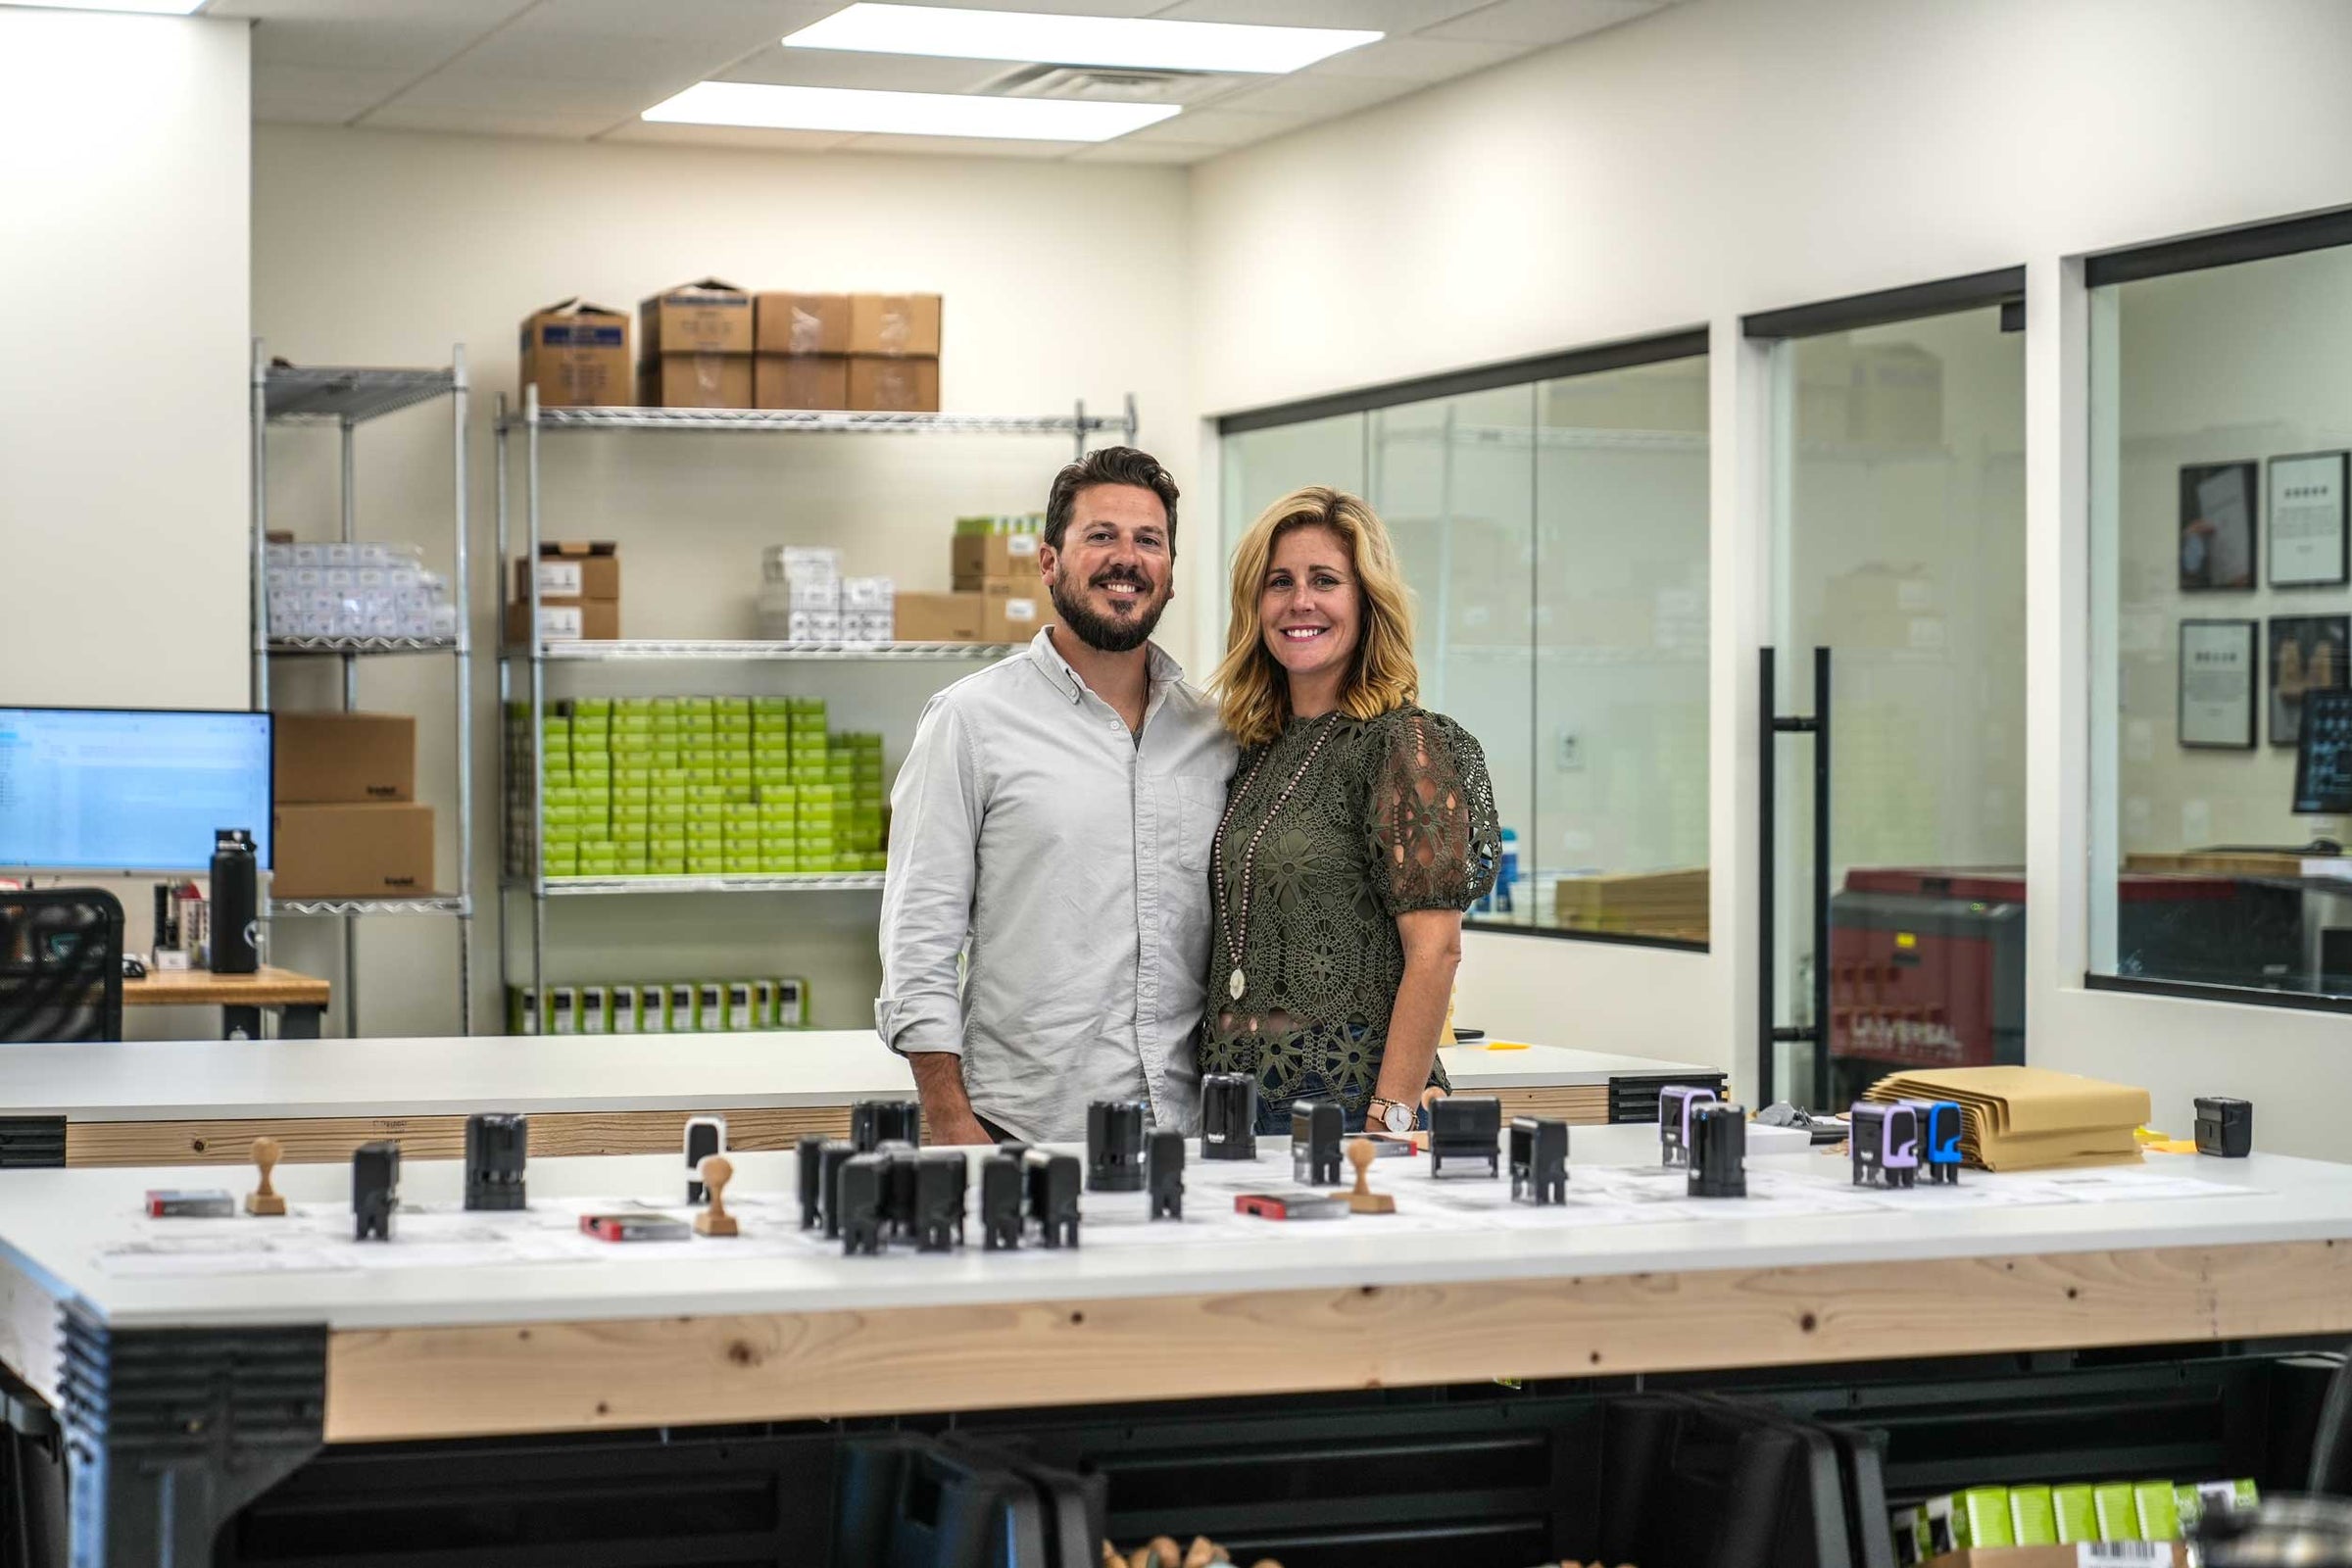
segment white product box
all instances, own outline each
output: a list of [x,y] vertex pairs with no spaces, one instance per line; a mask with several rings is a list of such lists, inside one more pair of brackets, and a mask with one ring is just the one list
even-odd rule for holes
[[841,583],[841,609],[845,612],[870,612],[890,609],[895,599],[895,581],[887,576],[845,577]]
[[840,552],[833,548],[779,545],[767,547],[762,556],[763,577],[767,582],[836,580],[840,577]]
[[794,641],[835,642],[843,639],[843,618],[838,612],[805,611],[792,611],[787,618],[787,639]]

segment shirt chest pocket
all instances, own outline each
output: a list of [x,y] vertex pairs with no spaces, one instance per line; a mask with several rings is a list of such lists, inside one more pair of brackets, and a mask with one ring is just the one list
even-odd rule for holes
[[1178,775],[1174,780],[1176,801],[1177,864],[1188,873],[1204,874],[1208,871],[1213,844],[1225,803],[1226,785],[1223,779],[1206,776]]

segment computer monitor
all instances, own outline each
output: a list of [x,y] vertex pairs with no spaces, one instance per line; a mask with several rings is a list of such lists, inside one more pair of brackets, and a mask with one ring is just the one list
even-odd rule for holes
[[270,867],[272,808],[272,736],[270,714],[236,711],[0,708],[0,866],[37,870],[203,871],[209,868],[218,829],[246,828],[253,834],[259,866]]
[[2352,814],[2352,689],[2306,693],[2298,741],[2293,812],[2335,815]]

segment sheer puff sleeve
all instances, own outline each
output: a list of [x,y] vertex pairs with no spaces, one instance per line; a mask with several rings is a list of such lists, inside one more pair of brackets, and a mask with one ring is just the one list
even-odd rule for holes
[[1480,747],[1468,732],[1445,716],[1406,707],[1379,721],[1386,732],[1373,750],[1373,773],[1368,805],[1369,832],[1376,867],[1373,880],[1389,915],[1442,908],[1465,910],[1494,888],[1499,860],[1499,829],[1491,781]]

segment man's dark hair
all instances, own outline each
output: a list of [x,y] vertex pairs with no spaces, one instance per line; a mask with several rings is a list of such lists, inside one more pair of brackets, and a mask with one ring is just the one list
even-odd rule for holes
[[1085,458],[1062,467],[1054,477],[1050,494],[1043,543],[1060,551],[1079,492],[1100,485],[1130,485],[1150,490],[1161,500],[1166,515],[1169,557],[1175,554],[1179,489],[1158,460],[1140,450],[1122,445],[1092,451]]

